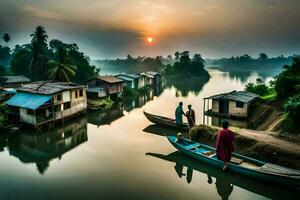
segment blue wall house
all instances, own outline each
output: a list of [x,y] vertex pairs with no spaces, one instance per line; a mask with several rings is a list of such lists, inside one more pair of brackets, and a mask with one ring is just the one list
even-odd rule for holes
[[71,83],[61,82],[36,82],[27,84],[17,89],[16,94],[7,101],[6,104],[8,106],[9,118],[15,120],[13,121],[31,125],[37,128],[45,124],[49,125],[53,122],[57,120],[62,119],[69,117],[78,113],[85,112],[87,107],[86,90],[86,86]]
[[137,89],[137,87],[135,79],[122,74],[118,75],[116,75],[116,77],[124,81],[124,87],[126,87],[130,89]]

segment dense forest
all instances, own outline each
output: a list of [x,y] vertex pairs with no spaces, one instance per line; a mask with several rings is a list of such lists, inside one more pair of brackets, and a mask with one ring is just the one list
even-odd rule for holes
[[265,53],[260,53],[258,57],[254,58],[247,54],[239,56],[227,58],[213,59],[206,59],[206,62],[211,65],[218,65],[227,68],[239,68],[243,67],[259,69],[259,68],[272,67],[270,68],[275,67],[282,66],[286,64],[290,64],[291,63],[294,56],[290,56],[286,57],[282,55],[277,57],[270,57]]
[[259,78],[256,83],[250,83],[246,85],[246,91],[252,92],[261,95],[263,99],[269,100],[276,101],[283,105],[283,109],[286,115],[285,119],[282,125],[281,129],[288,132],[296,132],[296,133],[300,131],[299,123],[300,119],[300,56],[296,56],[292,59],[292,63],[289,65],[283,65],[284,70],[281,73],[274,77],[274,80],[267,84],[262,81]]
[[[48,36],[46,31],[43,26],[38,26],[34,32],[30,35],[32,38],[30,44],[16,45],[14,49],[10,49],[9,47],[0,45],[0,75],[6,74],[9,75],[24,75],[35,81],[44,80],[69,81],[69,82],[73,81],[78,83],[82,83],[86,80],[96,75],[98,71],[95,66],[90,65],[90,61],[89,57],[80,52],[77,43],[67,44],[57,39],[52,40],[48,42]],[[4,34],[3,39],[7,44],[11,39],[9,34]]]

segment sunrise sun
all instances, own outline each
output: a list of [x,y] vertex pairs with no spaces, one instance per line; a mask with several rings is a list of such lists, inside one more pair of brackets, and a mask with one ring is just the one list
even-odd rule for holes
[[147,37],[147,41],[149,44],[153,43],[153,38],[151,37]]

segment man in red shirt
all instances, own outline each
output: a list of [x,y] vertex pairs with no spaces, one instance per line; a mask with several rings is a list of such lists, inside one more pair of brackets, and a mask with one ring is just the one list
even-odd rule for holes
[[228,166],[228,161],[229,163],[231,159],[231,155],[234,150],[233,142],[234,136],[233,132],[232,131],[228,129],[229,125],[229,123],[227,120],[224,120],[223,119],[222,124],[223,129],[218,132],[217,137],[216,146],[216,150],[217,158],[224,161],[224,165],[223,170],[226,170]]

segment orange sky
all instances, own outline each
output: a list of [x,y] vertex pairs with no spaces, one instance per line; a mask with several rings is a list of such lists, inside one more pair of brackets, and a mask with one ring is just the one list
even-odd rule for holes
[[[37,25],[45,25],[50,37],[60,37],[65,40],[74,40],[94,57],[98,57],[110,55],[114,56],[125,55],[129,53],[136,54],[140,53],[152,55],[157,54],[170,54],[177,50],[186,50],[198,51],[204,55],[214,57],[235,54],[240,52],[254,54],[264,51],[273,54],[285,54],[296,53],[300,50],[296,42],[300,42],[299,34],[300,1],[292,0],[109,0],[53,0],[49,1],[27,0],[0,0],[0,18],[0,33],[10,31],[16,34],[17,41],[27,41],[26,37],[20,35],[21,33],[28,34]],[[145,38],[150,36],[155,39],[155,45],[151,45],[151,49],[144,43]],[[101,48],[107,48],[111,43],[111,50],[106,52]]]

